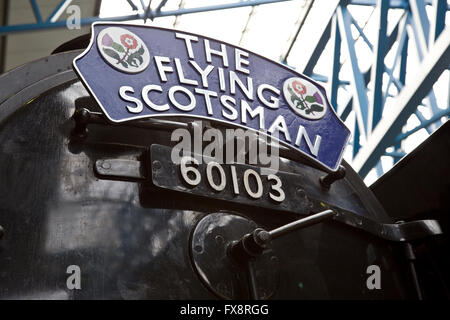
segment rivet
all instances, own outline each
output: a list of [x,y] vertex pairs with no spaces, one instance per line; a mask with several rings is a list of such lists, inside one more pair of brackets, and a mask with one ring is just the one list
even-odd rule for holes
[[111,168],[111,164],[107,161],[104,161],[101,166],[102,166],[103,169],[107,170]]
[[224,242],[224,238],[220,235],[216,235],[215,238],[216,243],[219,244],[223,244]]
[[194,247],[194,251],[198,252],[196,253],[201,253],[203,251],[203,247],[200,245],[195,245]]
[[297,196],[302,197],[306,196],[305,195],[305,192],[302,188],[298,187],[296,190]]
[[154,169],[159,170],[161,167],[161,165],[160,161],[156,160],[154,162],[153,160],[152,166]]

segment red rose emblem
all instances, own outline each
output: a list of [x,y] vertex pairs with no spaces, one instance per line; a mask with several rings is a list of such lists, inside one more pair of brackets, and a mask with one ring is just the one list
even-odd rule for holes
[[291,84],[294,90],[294,91],[301,95],[305,94],[306,93],[306,89],[305,85],[303,85],[300,81],[296,80]]
[[136,48],[138,44],[137,41],[132,35],[128,34],[124,34],[120,36],[121,43],[127,48],[131,50]]

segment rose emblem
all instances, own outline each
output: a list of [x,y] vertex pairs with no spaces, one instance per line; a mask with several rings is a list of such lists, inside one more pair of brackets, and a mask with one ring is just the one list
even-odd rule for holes
[[306,89],[305,85],[303,85],[300,81],[296,80],[292,83],[292,86],[294,90],[297,94],[302,95],[306,93]]
[[120,39],[122,44],[128,49],[134,49],[138,46],[137,41],[132,35],[128,34],[123,34],[125,35],[121,35]]
[[313,84],[305,79],[297,78],[291,78],[286,80],[284,84],[283,91],[286,101],[289,105],[298,115],[311,120],[316,120],[321,118],[325,115],[326,111],[325,99],[319,89]]
[[143,41],[138,36],[123,28],[115,27],[110,27],[102,30],[99,34],[97,40],[97,45],[102,56],[109,64],[115,68],[128,73],[135,73],[140,72],[148,66],[150,58],[148,49]]

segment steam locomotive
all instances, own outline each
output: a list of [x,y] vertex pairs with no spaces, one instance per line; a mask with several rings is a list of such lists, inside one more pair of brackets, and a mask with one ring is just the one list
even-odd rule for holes
[[[204,118],[200,124],[196,119],[182,115],[140,118],[120,122],[112,121],[71,63],[89,46],[90,35],[67,42],[51,55],[17,68],[0,76],[0,299],[379,299],[414,299],[448,297],[448,242],[447,238],[449,181],[449,123],[444,125],[418,148],[369,188],[344,160],[332,171],[278,144],[279,171],[268,178],[261,174],[262,166],[247,163],[217,164],[172,163],[171,153],[176,143],[171,137],[173,131],[180,128],[189,131],[213,128],[223,132],[232,125]],[[283,184],[282,192],[276,192],[277,178]],[[130,59],[131,63],[138,65],[140,60]]]

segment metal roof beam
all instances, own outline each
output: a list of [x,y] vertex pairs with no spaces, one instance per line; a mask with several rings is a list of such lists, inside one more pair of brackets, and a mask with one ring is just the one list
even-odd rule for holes
[[393,108],[390,116],[382,118],[365,144],[359,151],[352,164],[353,168],[363,177],[367,175],[371,168],[375,166],[381,155],[385,154],[385,149],[390,146],[400,132],[403,125],[411,114],[421,102],[424,97],[429,93],[435,82],[439,77],[443,71],[447,69],[450,63],[450,29],[448,26],[441,34],[435,43],[433,49],[426,55],[421,64],[414,81],[407,84],[396,98],[395,108]]
[[[249,0],[245,1],[236,1],[231,3],[209,6],[190,8],[181,8],[176,10],[160,11],[166,1],[163,1],[159,7],[155,10],[150,10],[150,12],[139,13],[121,16],[101,18],[97,16],[89,17],[80,19],[80,25],[87,25],[97,21],[114,21],[143,20],[149,17],[153,18],[171,16],[180,16],[180,15],[197,13],[236,8],[268,4],[282,2],[291,1],[293,0]],[[66,21],[42,21],[36,0],[30,0],[38,23],[20,24],[16,25],[0,26],[0,34],[40,30],[66,27]],[[54,11],[55,14],[58,8],[61,4],[61,2]]]

